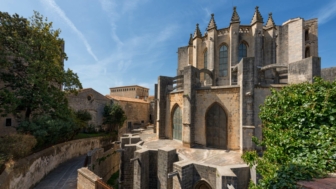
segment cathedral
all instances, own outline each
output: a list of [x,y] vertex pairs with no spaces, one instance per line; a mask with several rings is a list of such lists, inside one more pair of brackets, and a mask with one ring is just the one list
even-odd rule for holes
[[317,19],[306,20],[302,18],[291,19],[280,25],[276,25],[270,12],[267,19],[262,18],[257,6],[249,24],[241,24],[239,14],[234,6],[230,24],[225,28],[217,28],[214,14],[212,14],[206,32],[202,34],[197,23],[194,33],[190,37],[188,45],[178,48],[178,57],[177,72],[175,77],[159,76],[155,93],[157,100],[155,132],[160,139],[172,139],[180,141],[187,147],[195,147],[199,146],[227,150],[237,150],[241,151],[255,149],[251,136],[262,138],[261,121],[258,117],[259,107],[267,96],[271,94],[271,89],[280,89],[286,85],[304,82],[313,82],[313,76],[321,76],[321,63],[318,54]]

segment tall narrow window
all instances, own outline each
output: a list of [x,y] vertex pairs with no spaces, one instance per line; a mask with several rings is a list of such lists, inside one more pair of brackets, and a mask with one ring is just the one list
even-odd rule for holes
[[305,30],[305,39],[306,41],[309,40],[309,30],[307,30],[309,29]]
[[227,46],[224,45],[220,47],[219,56],[219,76],[224,77],[222,76],[227,76],[228,74],[228,50]]
[[12,122],[11,118],[6,118],[6,126],[12,126]]
[[238,61],[239,63],[241,59],[245,57],[247,57],[247,46],[243,43],[242,42],[239,46],[239,57]]
[[208,69],[207,68],[207,49],[204,53],[204,68]]
[[311,57],[310,56],[310,48],[308,47],[306,47],[305,54],[305,58]]

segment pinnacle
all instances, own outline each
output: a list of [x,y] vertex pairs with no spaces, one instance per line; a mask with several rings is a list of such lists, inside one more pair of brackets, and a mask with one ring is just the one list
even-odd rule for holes
[[199,24],[196,24],[196,27],[193,38],[202,37],[202,35],[199,28]]
[[265,27],[268,29],[269,28],[275,27],[275,25],[274,21],[272,17],[272,13],[269,13],[269,16]]
[[217,29],[216,23],[214,18],[214,14],[211,14],[211,18],[208,25],[207,29],[208,31],[212,29]]
[[240,18],[236,10],[236,7],[234,7],[233,10],[232,18],[231,19],[231,23],[236,23],[240,22]]
[[251,24],[252,25],[258,22],[261,23],[263,23],[263,18],[260,13],[258,9],[260,8],[257,6],[256,5],[255,12],[252,19]]
[[191,33],[190,35],[189,42],[189,46],[192,46],[193,42],[193,38]]

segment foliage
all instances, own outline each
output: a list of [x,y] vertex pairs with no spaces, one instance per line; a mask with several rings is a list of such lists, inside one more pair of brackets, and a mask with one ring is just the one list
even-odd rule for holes
[[115,189],[118,189],[119,185],[118,186],[119,171],[115,172],[117,173],[112,174],[108,181],[107,180],[107,184],[111,186]]
[[80,139],[85,138],[98,137],[102,136],[106,137],[110,136],[110,134],[102,133],[80,133],[73,138],[75,139]]
[[53,117],[62,118],[69,116],[68,104],[64,91],[73,92],[82,87],[77,75],[70,70],[65,71],[63,68],[63,62],[67,57],[63,50],[64,44],[63,39],[59,38],[60,30],[54,30],[51,23],[37,12],[28,20],[16,14],[10,15],[4,12],[0,12],[0,80],[4,85],[0,87],[0,113],[4,116],[7,114],[12,113],[22,120],[29,120],[35,116],[44,115],[49,115]]
[[36,144],[37,142],[34,136],[21,134],[14,134],[10,135],[7,135],[0,138],[0,153],[7,158],[12,158],[16,159],[24,157],[30,154],[32,149]]
[[34,136],[37,140],[37,146],[38,148],[43,147],[72,139],[74,135],[74,133],[78,128],[75,123],[73,119],[69,118],[70,119],[66,119],[52,118],[53,117],[46,115],[41,116],[37,117],[30,121],[22,121],[17,129],[20,133],[30,134]]
[[272,95],[266,98],[259,115],[263,124],[263,141],[253,140],[257,143],[261,145],[266,149],[260,158],[256,152],[247,152],[243,155],[243,159],[251,165],[257,164],[257,171],[262,177],[258,185],[250,188],[295,188],[295,183],[299,180],[308,180],[314,177],[319,177],[323,176],[327,173],[336,171],[336,91],[336,81],[332,82],[325,81],[316,77],[313,84],[305,83],[284,87],[281,91],[272,90]]
[[76,120],[76,124],[81,128],[86,128],[88,125],[88,120],[89,122],[92,118],[91,114],[88,111],[84,110],[79,110],[75,112]]
[[111,104],[113,105],[105,105],[103,113],[103,117],[104,119],[103,124],[105,124],[108,126],[108,130],[113,132],[117,132],[118,130],[118,128],[122,127],[123,124],[127,118],[124,111],[123,110],[120,105],[116,104]]

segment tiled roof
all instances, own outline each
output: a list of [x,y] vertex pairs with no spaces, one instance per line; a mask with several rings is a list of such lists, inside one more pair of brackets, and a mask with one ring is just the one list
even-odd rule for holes
[[141,99],[131,98],[118,96],[106,95],[106,97],[110,99],[114,99],[118,101],[123,101],[132,102],[143,103],[148,103],[146,104],[150,103]]

